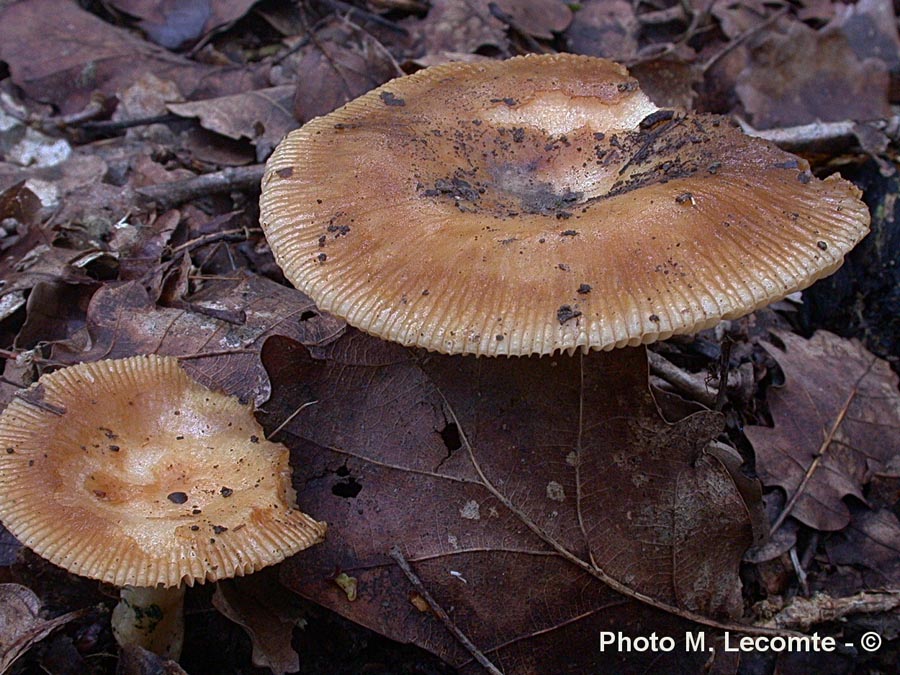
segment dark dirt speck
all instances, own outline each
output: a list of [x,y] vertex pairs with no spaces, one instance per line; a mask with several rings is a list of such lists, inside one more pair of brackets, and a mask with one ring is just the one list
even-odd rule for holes
[[388,106],[400,107],[405,106],[405,100],[396,96],[390,92],[385,91],[381,92],[379,96],[384,103]]
[[557,311],[557,319],[561,325],[572,319],[582,315],[582,313],[568,304],[561,305]]

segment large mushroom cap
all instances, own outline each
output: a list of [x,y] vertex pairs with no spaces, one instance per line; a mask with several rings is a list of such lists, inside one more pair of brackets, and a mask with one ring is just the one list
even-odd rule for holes
[[263,182],[260,222],[285,276],[324,309],[379,337],[446,353],[528,355],[580,348],[610,349],[697,331],[721,319],[738,317],[795,291],[834,271],[867,230],[869,217],[855,186],[839,178],[815,179],[807,163],[763,141],[745,136],[723,117],[656,110],[624,68],[607,60],[569,55],[515,57],[507,61],[437,66],[393,81],[288,135],[270,159]]
[[42,377],[38,383],[10,403],[0,418],[0,520],[20,541],[48,560],[78,574],[119,585],[150,586],[211,581],[249,573],[275,563],[321,540],[326,527],[296,509],[287,448],[266,440],[249,407],[224,394],[212,392],[189,378],[174,358],[150,356],[79,364]]

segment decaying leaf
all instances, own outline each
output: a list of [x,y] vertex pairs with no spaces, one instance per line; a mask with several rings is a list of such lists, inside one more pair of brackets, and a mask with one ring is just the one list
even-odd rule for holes
[[301,123],[327,113],[388,80],[401,74],[391,55],[374,37],[350,23],[334,20],[319,29],[315,38],[300,55],[294,69],[297,74],[292,111],[295,118]]
[[571,50],[575,53],[611,58],[615,60],[624,61],[634,58],[637,52],[640,27],[631,2],[624,0],[615,0],[605,2],[588,4],[575,13],[573,21],[566,31],[567,42]]
[[203,384],[249,400],[264,400],[269,392],[268,380],[257,354],[266,337],[273,334],[289,335],[309,345],[326,343],[341,334],[343,321],[319,313],[310,300],[300,292],[260,277],[240,274],[237,281],[219,281],[191,298],[187,309],[157,307],[140,284],[133,282],[102,287],[92,298],[87,310],[87,329],[90,336],[90,349],[82,351],[59,344],[53,349],[53,359],[65,364],[151,353],[183,357],[183,364],[190,374]]
[[0,567],[6,567],[12,564],[16,561],[18,555],[22,548],[21,543],[0,524]]
[[[322,547],[286,564],[283,580],[297,592],[393,638],[417,643],[469,672],[475,672],[469,656],[432,614],[411,603],[412,588],[389,554],[397,546],[443,608],[453,608],[453,621],[481,650],[514,672],[639,672],[650,661],[601,650],[595,637],[599,630],[683,635],[684,621],[658,609],[668,607],[712,617],[734,617],[741,613],[738,561],[751,540],[748,508],[724,467],[704,450],[723,424],[716,413],[699,412],[671,425],[660,417],[648,390],[646,358],[642,349],[550,358],[488,359],[421,354],[352,331],[336,342],[312,352],[284,338],[269,338],[261,352],[274,389],[263,413],[269,429],[284,423],[293,459],[299,498],[314,503],[333,533]],[[332,580],[342,572],[358,580],[353,602]],[[662,668],[666,657],[656,654],[653,669]]]
[[120,651],[117,675],[187,675],[183,669],[174,661],[162,657],[136,645],[131,644],[123,646]]
[[790,22],[784,32],[770,31],[753,47],[751,62],[738,78],[736,92],[751,117],[752,125],[759,129],[807,124],[816,121],[865,120],[889,117],[888,92],[889,79],[887,65],[875,58],[858,59],[845,36],[837,31],[816,31],[799,22]]
[[490,13],[487,0],[469,0],[463,3],[456,0],[433,0],[427,15],[423,20],[407,20],[404,24],[422,35],[423,43],[429,52],[453,52],[472,53],[483,47],[489,46],[505,52],[508,45],[508,41],[504,24]]
[[864,502],[863,487],[874,473],[900,452],[900,394],[897,390],[898,379],[886,362],[876,358],[855,341],[846,340],[820,330],[809,341],[790,333],[778,331],[776,335],[785,348],[767,344],[766,348],[777,360],[785,372],[786,381],[784,387],[770,390],[768,396],[775,427],[749,426],[744,431],[756,450],[758,474],[765,485],[781,487],[788,496],[788,505],[796,497],[796,501],[789,513],[804,523],[819,530],[842,530],[850,521],[850,511],[842,499],[850,495]]
[[263,161],[286,133],[298,125],[292,114],[292,102],[295,88],[291,84],[235,94],[224,97],[186,103],[170,104],[168,109],[179,116],[198,117],[203,128],[236,140],[247,138],[259,151],[257,159]]
[[73,612],[48,620],[40,618],[41,603],[38,597],[27,587],[11,583],[0,584],[0,675],[6,673],[13,663],[32,646],[46,637],[50,632],[76,618],[84,612]]
[[140,19],[140,27],[153,42],[167,48],[174,49],[191,43],[213,31],[233,22],[242,17],[258,0],[169,0],[165,2],[159,2],[155,0],[111,0],[111,4],[119,10]]
[[255,666],[268,668],[276,675],[298,671],[300,666],[299,656],[291,644],[294,626],[302,625],[303,620],[291,605],[275,575],[262,572],[250,576],[218,583],[213,598],[213,605],[227,617],[244,628],[252,641],[252,661]]
[[[140,39],[126,30],[112,26],[67,0],[31,0],[6,6],[0,13],[0,59],[8,64],[13,81],[33,99],[54,104],[65,114],[83,109],[94,91],[110,96],[132,84],[141,73],[152,72],[161,78],[176,81],[182,95],[191,98],[207,98],[266,86],[264,74],[258,69],[206,65],[191,61]],[[33,45],[40,45],[37,59]]]
[[864,570],[863,580],[867,588],[897,588],[900,584],[900,521],[894,513],[888,509],[873,511],[866,509],[857,509],[849,526],[841,532],[828,539],[826,545],[829,559],[833,564],[858,566]]
[[900,38],[894,9],[891,0],[859,0],[855,4],[849,5],[834,2],[835,19],[827,26],[827,30],[839,31],[847,40],[855,55],[861,60],[875,58],[882,62],[893,72],[900,70]]
[[513,22],[517,29],[537,38],[545,40],[552,40],[555,34],[562,33],[572,21],[573,15],[569,4],[563,0],[496,0],[494,5]]

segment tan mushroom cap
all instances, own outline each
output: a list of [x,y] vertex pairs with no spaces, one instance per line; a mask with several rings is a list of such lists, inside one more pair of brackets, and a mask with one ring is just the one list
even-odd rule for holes
[[297,509],[286,447],[266,440],[249,407],[226,395],[208,390],[188,377],[174,358],[150,356],[81,364],[50,373],[13,401],[0,416],[0,520],[21,542],[46,559],[75,573],[121,586],[173,586],[249,574],[321,541],[327,528]]
[[260,204],[262,227],[287,278],[322,308],[379,337],[446,353],[529,355],[581,348],[606,349],[649,342],[699,330],[726,318],[735,318],[807,286],[840,267],[844,256],[867,232],[869,215],[856,187],[836,176],[821,181],[810,174],[808,163],[768,143],[745,136],[724,117],[657,110],[622,66],[606,60],[572,55],[524,56],[506,61],[441,65],[388,83],[289,134],[268,161]]

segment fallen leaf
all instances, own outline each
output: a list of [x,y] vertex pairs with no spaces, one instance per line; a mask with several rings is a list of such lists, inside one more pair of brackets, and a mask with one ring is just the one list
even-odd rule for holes
[[701,84],[703,77],[699,65],[673,54],[657,58],[645,60],[630,67],[629,72],[639,81],[641,88],[658,107],[691,110],[697,97],[695,86]]
[[[415,642],[467,672],[476,672],[468,654],[430,612],[423,613],[411,601],[412,588],[389,554],[397,546],[442,607],[452,608],[453,621],[481,650],[513,672],[638,672],[650,663],[642,657],[602,651],[595,636],[600,629],[683,636],[685,622],[657,607],[720,617],[740,615],[739,559],[751,541],[748,510],[726,469],[704,450],[723,424],[717,413],[701,412],[670,425],[659,416],[647,386],[647,367],[643,349],[552,358],[488,359],[421,354],[352,331],[332,345],[308,351],[285,338],[270,338],[261,353],[272,383],[272,395],[262,412],[269,429],[290,419],[283,440],[291,449],[300,504],[313,502],[333,533],[322,547],[286,562],[283,581],[302,595],[397,640]],[[333,580],[341,572],[357,579],[357,598],[351,602]],[[665,670],[665,655],[652,668]]]
[[352,24],[334,19],[327,23],[316,32],[315,37],[306,49],[302,51],[293,67],[297,74],[297,79],[292,108],[293,116],[301,123],[328,113],[347,102],[397,76],[402,74],[388,51],[371,35]]
[[484,47],[491,47],[506,52],[508,45],[505,25],[492,15],[488,7],[488,0],[469,0],[462,2],[455,0],[433,0],[427,15],[424,19],[407,19],[401,24],[419,37],[428,52],[452,52],[473,53]]
[[568,46],[574,53],[610,58],[621,61],[633,59],[637,53],[640,27],[631,3],[624,0],[614,0],[610,2],[594,3],[583,6],[575,15],[565,34]]
[[569,3],[562,0],[495,0],[496,6],[513,21],[517,28],[534,37],[545,40],[552,40],[555,34],[559,34],[566,30],[573,19],[573,14]]
[[[8,64],[12,80],[31,98],[56,105],[64,114],[82,110],[96,90],[110,97],[131,85],[143,73],[151,72],[161,79],[174,81],[185,98],[209,98],[266,86],[265,72],[259,68],[213,66],[194,62],[140,39],[125,29],[114,27],[80,8],[77,3],[66,0],[31,0],[9,5],[0,10],[0,59]],[[37,55],[34,45],[39,45]]]
[[[11,219],[15,220],[20,227],[35,224],[41,207],[41,203],[37,196],[25,185],[25,181],[21,181],[5,189],[0,195],[0,221]],[[3,248],[8,248],[13,242],[5,240]]]
[[87,308],[91,297],[96,289],[97,285],[59,283],[43,281],[38,281],[29,294],[26,306],[26,320],[16,338],[16,349],[31,349],[41,344],[48,344],[58,341],[71,340],[84,331]]
[[718,20],[720,29],[729,38],[733,40],[755,29],[767,19],[776,10],[765,5],[765,0],[713,0],[709,8],[710,14]]
[[235,140],[246,138],[257,148],[257,161],[264,161],[285,134],[299,125],[292,114],[295,87],[290,84],[253,91],[249,91],[218,98],[185,103],[169,104],[168,109],[179,116],[197,117],[204,128]]
[[247,577],[219,582],[212,599],[213,605],[226,617],[244,628],[252,641],[252,661],[255,666],[270,669],[277,675],[299,671],[300,657],[291,645],[294,627],[303,623],[298,611],[292,607],[276,577],[270,574],[257,573]]
[[162,657],[134,644],[130,644],[120,648],[118,666],[116,671],[117,675],[187,675],[183,669],[174,661]]
[[818,121],[862,120],[886,118],[891,114],[888,99],[889,79],[887,67],[881,60],[869,58],[860,61],[854,53],[845,36],[837,32],[816,31],[797,21],[791,21],[782,32],[772,30],[762,34],[751,50],[751,61],[738,78],[735,90],[757,129],[800,125]]
[[893,7],[891,0],[859,0],[854,5],[847,5],[840,3],[834,3],[835,18],[825,27],[825,31],[838,31],[844,36],[857,58],[861,60],[874,58],[882,62],[893,72],[900,70],[900,37]]
[[311,301],[300,292],[263,278],[243,273],[236,280],[210,283],[205,290],[190,297],[190,309],[158,308],[138,282],[107,284],[95,293],[87,309],[87,329],[90,336],[90,349],[82,351],[62,343],[53,346],[52,359],[65,364],[151,353],[180,356],[186,369],[201,383],[240,396],[245,400],[264,400],[269,394],[268,379],[257,355],[266,337],[273,334],[288,335],[308,345],[324,344],[341,334],[345,323],[330,316],[319,313]]
[[120,11],[140,19],[139,26],[153,42],[169,49],[175,49],[193,43],[212,32],[233,23],[245,15],[258,0],[165,0],[161,2],[157,0],[111,0],[110,4]]
[[[133,83],[118,92],[118,104],[112,116],[112,120],[140,120],[164,115],[167,111],[166,104],[179,102],[182,98],[178,88],[174,82],[161,79],[151,72],[141,73]],[[126,133],[137,135],[146,131],[138,127],[133,129],[128,129]]]
[[785,348],[763,343],[784,370],[786,381],[784,387],[769,389],[768,400],[775,427],[747,426],[744,431],[756,451],[757,471],[764,485],[781,487],[787,494],[789,503],[800,492],[789,514],[811,527],[826,531],[842,530],[850,521],[850,511],[842,499],[850,495],[865,502],[863,487],[874,473],[900,452],[900,396],[897,390],[898,377],[886,362],[875,357],[854,340],[846,340],[821,330],[808,340],[787,332],[773,331]]
[[15,661],[35,644],[41,641],[54,630],[83,614],[83,611],[71,612],[49,620],[40,619],[41,603],[37,596],[27,587],[11,583],[0,584],[0,674],[6,673]]
[[[797,544],[797,534],[801,527],[798,521],[791,519],[785,522],[782,526],[763,542],[748,550],[743,557],[745,561],[757,564],[774,560],[786,553]],[[763,496],[765,508],[766,522],[770,523],[775,521],[783,509],[786,501],[781,491],[774,490]]]
[[7,567],[15,563],[22,548],[21,543],[0,524],[0,567]]
[[833,564],[858,566],[864,570],[863,581],[866,588],[897,588],[900,583],[900,519],[889,509],[872,510],[860,508],[855,510],[849,526],[826,540],[826,549],[829,559]]

